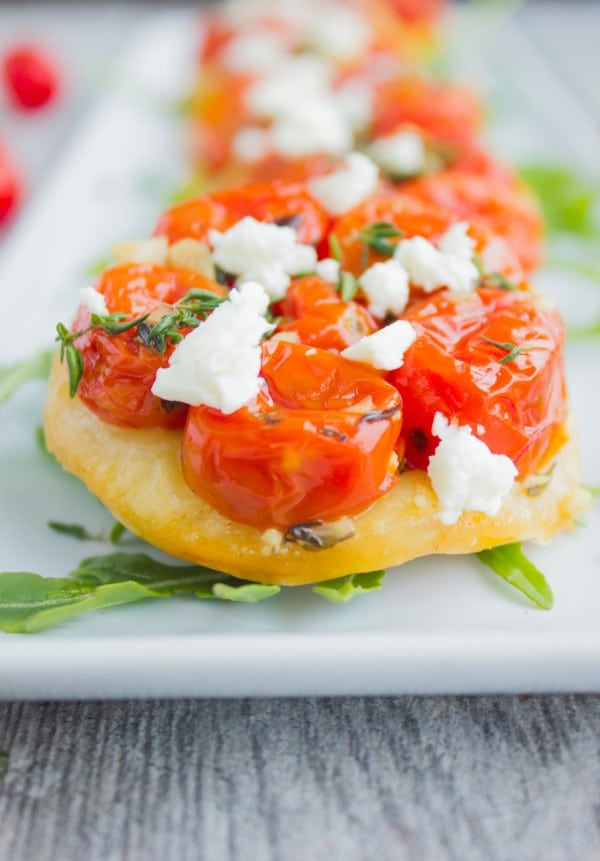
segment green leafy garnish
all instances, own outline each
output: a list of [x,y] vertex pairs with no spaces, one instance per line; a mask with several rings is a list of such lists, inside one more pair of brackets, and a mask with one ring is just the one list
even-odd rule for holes
[[320,595],[333,603],[346,603],[358,595],[377,590],[381,587],[386,572],[381,570],[371,572],[349,575],[321,583],[312,588],[313,592]]
[[340,275],[338,287],[341,299],[348,302],[352,300],[358,291],[359,287],[358,281],[354,275],[347,271],[342,271]]
[[122,536],[127,532],[126,528],[123,524],[116,520],[109,534],[109,541],[113,544],[118,545]]
[[79,524],[72,524],[55,521],[49,521],[47,524],[50,529],[62,535],[69,536],[81,541],[97,541],[102,540],[102,536],[90,533],[85,527]]
[[522,546],[519,542],[483,551],[476,554],[480,560],[508,583],[521,592],[539,608],[548,610],[553,607],[554,599],[552,592],[544,576],[533,563],[529,561],[522,551]]
[[365,226],[358,235],[358,239],[364,243],[366,247],[370,248],[382,256],[393,256],[396,249],[396,243],[390,242],[390,239],[399,239],[405,234],[392,223],[383,221],[384,222],[373,222]]
[[89,264],[84,271],[84,275],[88,278],[95,278],[101,274],[112,265],[114,265],[114,260],[108,257],[99,259]]
[[45,379],[49,376],[52,360],[53,351],[49,348],[38,351],[27,359],[4,368],[0,368],[0,403],[7,400],[12,394],[28,381],[36,379]]
[[482,340],[504,351],[508,354],[499,360],[499,364],[506,364],[514,360],[522,353],[530,352],[534,347],[531,345],[518,345],[511,342],[501,342],[481,335]]
[[280,591],[279,587],[252,583],[200,566],[173,566],[161,563],[144,554],[116,553],[84,559],[68,578],[45,578],[30,572],[11,572],[0,574],[0,630],[13,633],[31,633],[56,625],[92,610],[140,601],[149,598],[164,598],[176,595],[189,594],[199,597],[252,603],[272,597]]
[[549,233],[567,233],[582,237],[599,237],[600,229],[596,219],[595,212],[599,191],[598,187],[591,179],[568,167],[548,164],[536,164],[522,167],[520,173],[525,182],[533,189],[541,203],[547,228]]
[[482,274],[481,280],[479,286],[482,287],[489,287],[501,289],[511,292],[517,291],[518,289],[517,285],[503,274],[495,271],[494,273]]
[[600,336],[600,319],[588,325],[574,326],[569,326],[567,329],[567,334],[570,340],[583,340]]
[[338,238],[335,233],[331,232],[328,239],[330,256],[339,263],[343,262],[342,261],[342,251],[340,243]]

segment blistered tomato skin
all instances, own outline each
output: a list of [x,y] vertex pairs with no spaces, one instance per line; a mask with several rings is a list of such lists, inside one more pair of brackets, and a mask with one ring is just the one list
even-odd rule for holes
[[[186,405],[166,403],[152,394],[151,389],[158,369],[167,366],[173,347],[169,344],[164,354],[146,347],[133,329],[118,335],[110,335],[99,329],[93,329],[75,341],[84,359],[84,372],[78,388],[78,397],[103,420],[122,426],[137,428],[163,427],[167,428],[180,427],[184,424],[187,412]],[[205,277],[189,270],[174,270],[147,264],[137,264],[113,267],[104,273],[96,286],[104,296],[109,312],[121,312],[135,318],[149,312],[161,316],[171,310],[171,304],[177,302],[191,289],[205,289],[222,295],[221,288]],[[90,323],[90,313],[82,307],[72,327],[72,331],[83,331]]]
[[[494,453],[507,455],[515,462],[521,479],[531,474],[559,442],[566,416],[566,400],[563,364],[564,328],[556,311],[538,307],[539,300],[532,294],[482,289],[469,296],[461,297],[442,291],[414,305],[405,315],[417,331],[418,338],[405,355],[403,367],[388,375],[402,396],[404,415],[402,435],[405,441],[407,462],[412,467],[425,470],[438,442],[430,433],[434,417],[438,411],[449,419],[468,426]],[[498,346],[490,341],[524,347],[523,351],[508,361],[509,349]]]
[[207,407],[191,407],[185,427],[182,454],[183,473],[190,488],[228,518],[262,529],[274,526],[283,528],[320,519],[329,521],[361,512],[392,487],[396,480],[394,454],[401,426],[401,404],[397,391],[372,370],[327,352],[285,342],[269,342],[263,346],[263,374],[266,386],[255,403],[228,416]]
[[[462,219],[452,212],[433,205],[403,192],[398,191],[379,194],[350,210],[335,221],[332,228],[340,244],[342,255],[342,267],[358,275],[374,263],[389,259],[378,254],[360,239],[361,229],[375,222],[389,222],[401,232],[403,238],[421,236],[436,245],[450,227]],[[481,259],[484,272],[498,272],[519,284],[522,280],[523,275],[520,263],[504,238],[491,232],[487,226],[470,222],[469,234],[476,242],[475,250]]]
[[378,329],[377,323],[365,308],[355,301],[346,302],[341,300],[340,295],[334,286],[315,276],[308,276],[293,281],[277,310],[284,318],[277,331],[283,333],[294,334],[302,344],[327,350],[335,350],[340,352]]
[[306,190],[302,184],[275,183],[253,184],[208,195],[185,202],[166,211],[161,217],[154,231],[155,235],[165,235],[171,243],[189,237],[206,242],[211,230],[225,231],[247,215],[259,221],[289,224],[295,228],[299,242],[307,244],[318,244],[326,234],[330,220],[324,209]]
[[404,187],[404,192],[455,215],[457,219],[470,221],[484,226],[505,240],[516,255],[524,271],[528,273],[540,264],[543,227],[538,207],[532,197],[514,184],[508,186],[505,181],[492,176],[478,175],[465,170],[451,170],[439,175],[418,180]]

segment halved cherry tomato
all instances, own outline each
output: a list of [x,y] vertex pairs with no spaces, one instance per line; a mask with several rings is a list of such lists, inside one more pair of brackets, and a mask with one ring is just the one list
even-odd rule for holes
[[340,351],[357,342],[360,338],[373,333],[378,329],[377,323],[363,306],[353,301],[343,301],[334,286],[315,276],[308,276],[293,281],[277,311],[283,315],[283,322],[278,325],[277,332],[295,333],[302,344],[323,349]]
[[331,520],[362,511],[394,485],[396,469],[393,454],[401,426],[401,401],[396,389],[368,368],[325,351],[285,342],[269,342],[263,346],[263,375],[267,384],[254,403],[228,416],[208,407],[190,407],[184,434],[182,464],[185,478],[191,489],[229,518],[260,528],[274,526],[283,527],[318,520]]
[[[459,296],[448,291],[439,292],[414,305],[404,316],[416,329],[418,338],[406,353],[403,366],[388,376],[402,396],[404,411],[403,436],[406,443],[406,456],[410,466],[425,469],[438,441],[430,432],[436,411],[462,425],[467,425],[494,453],[507,455],[514,461],[522,479],[533,472],[560,438],[565,418],[565,387],[563,363],[564,328],[558,313],[541,306],[535,294],[527,292],[516,293],[492,289],[481,289],[472,294]],[[511,345],[522,349],[511,357]]]
[[171,243],[189,236],[202,241],[207,239],[211,229],[224,231],[246,216],[251,216],[260,221],[292,224],[296,229],[298,241],[307,244],[316,244],[323,239],[329,224],[329,217],[323,208],[308,192],[303,185],[274,182],[252,184],[226,190],[184,202],[166,211],[159,220],[154,235],[166,235]]
[[[166,366],[173,347],[169,344],[164,354],[144,345],[133,329],[117,335],[110,335],[100,329],[92,329],[77,339],[76,344],[83,356],[84,370],[77,392],[85,404],[105,421],[124,426],[138,428],[183,426],[188,408],[181,404],[166,403],[152,394],[151,389],[158,369]],[[131,264],[110,268],[100,278],[96,288],[104,295],[109,312],[122,312],[133,319],[148,312],[156,312],[158,318],[171,311],[171,305],[183,297],[190,289],[203,289],[223,296],[223,289],[208,278],[190,270],[172,269],[146,264]],[[73,331],[86,330],[90,320],[89,310],[81,308],[73,325]]]
[[540,263],[543,226],[538,206],[532,196],[521,188],[509,187],[493,178],[457,170],[451,170],[439,175],[420,179],[402,188],[404,192],[453,213],[458,218],[487,226],[491,231],[505,239],[518,258],[525,272],[530,272]]
[[474,94],[466,88],[453,84],[429,81],[419,77],[406,77],[387,80],[378,84],[375,91],[374,117],[370,134],[375,138],[387,135],[410,123],[439,143],[458,143],[472,140],[477,134],[482,114],[480,103]]
[[10,100],[14,106],[27,110],[33,110],[43,107],[53,99],[57,93],[59,86],[59,79],[54,63],[39,47],[31,45],[19,45],[10,50],[4,57],[2,65],[2,74],[5,88]]
[[[358,275],[375,262],[386,259],[365,244],[360,237],[361,230],[366,226],[375,222],[389,222],[399,230],[404,238],[421,236],[436,244],[450,227],[460,219],[452,212],[421,201],[402,192],[391,192],[375,196],[346,213],[334,222],[332,229],[342,247],[342,267]],[[497,272],[518,283],[522,280],[522,270],[516,257],[503,238],[495,235],[486,227],[480,224],[470,224],[469,233],[476,242],[476,249],[486,273]]]
[[8,223],[14,214],[18,206],[21,194],[21,184],[15,168],[11,162],[5,149],[0,145],[0,227]]

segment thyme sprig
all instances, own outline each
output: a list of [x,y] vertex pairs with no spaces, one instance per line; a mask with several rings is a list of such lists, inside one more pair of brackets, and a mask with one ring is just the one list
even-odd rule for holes
[[359,240],[364,243],[367,248],[371,248],[380,255],[391,257],[395,252],[397,243],[388,241],[391,239],[401,239],[404,235],[404,231],[400,230],[390,222],[382,221],[380,222],[373,222],[364,226],[358,235]]
[[343,301],[349,302],[355,298],[359,288],[359,283],[355,276],[350,272],[346,271],[341,271],[338,283],[338,290]]
[[134,329],[136,335],[144,346],[159,353],[165,353],[169,341],[173,344],[179,343],[184,337],[181,330],[195,327],[226,299],[203,289],[192,289],[180,300],[172,306],[172,310],[154,322],[149,322],[151,317],[150,312],[132,319],[120,312],[103,315],[92,314],[89,325],[84,329],[72,332],[60,321],[57,325],[56,341],[60,344],[60,362],[66,361],[69,375],[69,394],[72,399],[77,392],[84,370],[84,362],[82,353],[75,343],[80,337],[93,330],[102,330],[112,337]]
[[501,364],[506,364],[514,360],[522,353],[529,352],[534,349],[534,345],[520,345],[509,342],[501,342],[482,335],[482,340],[502,350],[506,351],[507,355],[498,361]]

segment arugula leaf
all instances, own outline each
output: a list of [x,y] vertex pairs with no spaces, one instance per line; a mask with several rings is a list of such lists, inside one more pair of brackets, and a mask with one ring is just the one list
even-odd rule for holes
[[346,603],[358,595],[380,589],[386,573],[383,569],[371,572],[349,575],[321,583],[312,588],[313,592],[320,595],[333,603]]
[[202,566],[173,566],[162,563],[142,553],[132,554],[117,552],[84,559],[68,578],[45,578],[31,572],[11,572],[0,574],[0,630],[12,633],[31,633],[56,625],[92,610],[140,601],[149,598],[166,598],[174,595],[189,594],[202,598],[218,598],[224,600],[252,603],[271,597],[280,591],[279,587],[250,583]]
[[534,190],[540,201],[549,233],[567,233],[582,237],[600,236],[600,229],[595,216],[595,209],[598,199],[599,190],[590,179],[576,171],[562,165],[535,164],[521,167],[519,172],[523,180]]
[[101,536],[92,534],[83,526],[79,524],[70,524],[54,521],[48,521],[47,526],[54,531],[60,534],[72,537],[82,541],[93,541],[102,540]]
[[0,368],[0,403],[6,400],[26,382],[36,379],[45,379],[49,376],[53,353],[53,349],[44,349],[38,351],[27,359],[7,367]]
[[520,591],[534,603],[539,608],[548,610],[553,607],[554,599],[551,589],[542,573],[537,568],[524,554],[520,543],[514,543],[476,553],[479,559],[507,582]]

